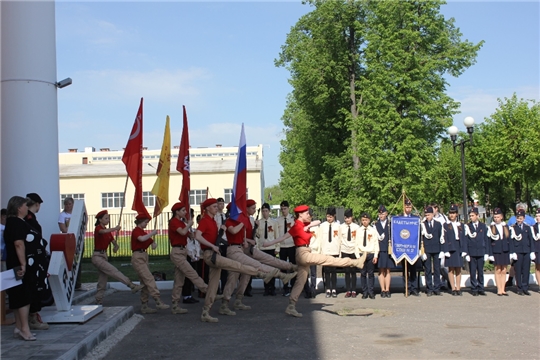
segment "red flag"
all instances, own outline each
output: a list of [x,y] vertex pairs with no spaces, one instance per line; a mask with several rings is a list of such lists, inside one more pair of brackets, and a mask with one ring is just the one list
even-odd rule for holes
[[126,170],[135,187],[135,194],[132,209],[133,210],[137,211],[137,213],[147,215],[149,220],[151,218],[143,202],[142,179],[143,137],[143,98],[141,98],[140,106],[127,144],[123,155],[122,160],[126,167]]
[[179,196],[179,200],[186,205],[187,212],[186,216],[189,220],[190,216],[190,206],[189,202],[190,196],[190,177],[189,138],[187,116],[185,106],[183,106],[183,129],[181,139],[179,152],[176,170],[181,173],[183,177],[181,191]]

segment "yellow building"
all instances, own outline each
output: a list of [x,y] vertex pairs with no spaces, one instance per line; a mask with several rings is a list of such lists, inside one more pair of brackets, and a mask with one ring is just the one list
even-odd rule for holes
[[[72,148],[66,153],[59,153],[60,188],[61,200],[69,196],[78,199],[84,199],[88,214],[93,215],[104,208],[111,214],[120,214],[127,175],[124,165],[121,160],[124,150],[111,150],[105,147],[97,151],[90,146],[81,151]],[[197,214],[199,209],[198,205],[208,197],[223,197],[226,203],[230,202],[232,192],[238,147],[224,147],[217,145],[213,148],[190,148],[191,185],[190,202]],[[264,195],[263,151],[263,145],[247,146],[247,176],[248,198],[254,199],[260,205]],[[156,197],[150,192],[156,179],[156,170],[161,150],[143,150],[143,198],[148,211],[152,214]],[[170,207],[178,201],[183,177],[176,169],[178,154],[178,146],[171,153],[169,204],[163,211],[170,211]],[[131,209],[134,196],[134,185],[129,180],[125,197],[124,214],[134,213]]]

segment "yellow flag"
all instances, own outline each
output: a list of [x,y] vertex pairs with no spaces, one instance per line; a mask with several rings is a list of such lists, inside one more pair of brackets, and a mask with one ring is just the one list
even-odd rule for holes
[[167,115],[164,136],[158,167],[156,172],[157,178],[151,192],[156,196],[156,200],[155,204],[153,217],[157,217],[168,204],[170,168],[171,153],[170,144],[170,129],[169,125],[170,119]]

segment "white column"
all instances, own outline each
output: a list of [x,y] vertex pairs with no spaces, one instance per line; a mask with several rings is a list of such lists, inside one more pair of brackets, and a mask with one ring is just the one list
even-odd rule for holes
[[24,196],[32,191],[38,193],[44,201],[37,217],[43,229],[44,238],[49,240],[50,234],[59,232],[57,222],[60,209],[59,187],[58,136],[57,109],[55,17],[55,1],[1,1],[1,91],[0,154],[1,178],[0,205],[5,208],[9,199],[14,195]]

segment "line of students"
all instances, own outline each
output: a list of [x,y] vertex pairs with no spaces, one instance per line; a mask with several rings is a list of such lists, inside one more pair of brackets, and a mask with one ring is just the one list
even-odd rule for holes
[[[185,277],[189,278],[198,288],[206,293],[201,319],[205,322],[218,322],[217,318],[210,316],[210,310],[216,298],[221,269],[231,271],[219,313],[227,315],[235,315],[227,306],[240,274],[246,275],[237,290],[235,309],[249,309],[242,301],[246,280],[253,276],[262,277],[267,285],[277,276],[286,283],[294,277],[289,271],[298,271],[291,293],[286,313],[298,317],[302,316],[296,309],[296,303],[313,265],[323,265],[324,269],[339,267],[345,268],[347,290],[345,297],[356,297],[356,268],[360,269],[363,298],[374,298],[374,269],[378,264],[382,298],[390,297],[390,271],[395,265],[389,253],[390,228],[387,209],[381,205],[378,210],[379,218],[372,226],[369,213],[362,213],[361,225],[355,224],[351,209],[345,212],[345,222],[339,226],[335,220],[335,208],[327,209],[327,222],[311,221],[310,208],[304,205],[294,208],[294,222],[290,225],[288,213],[283,216],[283,234],[276,235],[280,222],[269,218],[269,206],[263,206],[263,217],[254,233],[249,216],[254,214],[256,203],[250,199],[247,210],[238,221],[230,219],[225,222],[229,258],[222,256],[218,244],[217,199],[208,199],[201,205],[202,217],[194,236],[201,245],[204,262],[211,268],[207,285],[186,261],[186,247],[192,222],[185,219],[186,207],[181,203],[174,204],[168,234],[172,245],[171,259],[175,265],[175,279],[173,291],[173,313],[179,314],[187,312],[178,305]],[[507,265],[514,261],[519,295],[528,295],[528,263],[535,260],[537,279],[540,274],[540,209],[536,216],[536,225],[531,227],[523,223],[524,212],[517,212],[517,223],[510,228],[503,222],[500,209],[494,209],[494,222],[488,227],[478,221],[478,209],[472,208],[470,212],[470,223],[463,225],[457,221],[457,206],[451,205],[447,221],[430,206],[425,209],[425,218],[422,222],[421,257],[425,270],[427,296],[440,295],[442,284],[440,277],[442,265],[449,268],[452,295],[460,296],[461,270],[464,260],[470,262],[471,274],[471,291],[474,296],[485,295],[483,284],[483,268],[485,260],[493,262],[496,268],[497,295],[507,295],[504,288]],[[142,288],[141,300],[143,313],[156,312],[147,305],[149,295],[153,297],[158,308],[165,309],[170,307],[161,302],[154,279],[149,270],[147,248],[156,244],[152,239],[156,230],[147,233],[143,230],[150,219],[138,217],[132,236],[133,264],[142,283],[139,287],[115,272],[108,272],[132,288],[134,293]],[[97,215],[96,238],[103,249],[96,247],[95,256],[103,259],[104,251],[114,239],[109,234],[119,228],[106,228],[105,211]],[[297,263],[276,259],[275,255],[282,252],[284,241],[293,241],[294,256],[289,249],[284,253],[288,259],[294,258]],[[326,297],[337,296],[337,290],[331,276],[325,276]],[[404,215],[411,216],[412,204],[406,199]],[[411,295],[419,295],[418,290],[412,287]],[[271,293],[272,287],[266,286],[265,293]],[[99,271],[106,273],[103,265]],[[412,275],[417,273],[412,265]],[[97,285],[100,290],[104,284]]]

